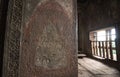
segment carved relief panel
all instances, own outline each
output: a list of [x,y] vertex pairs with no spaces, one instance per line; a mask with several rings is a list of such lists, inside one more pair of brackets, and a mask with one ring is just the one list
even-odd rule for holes
[[[76,76],[77,74],[77,62],[75,58],[75,54],[76,50],[75,51],[76,45],[75,33],[76,28],[74,24],[72,4],[72,0],[48,0],[37,0],[37,1],[32,3],[32,1],[30,0],[26,0],[26,3],[25,10],[23,18],[24,20],[22,30],[21,52],[20,55],[21,56],[20,61],[20,77],[71,77]],[[72,73],[73,71],[76,73]],[[71,72],[72,75],[70,75]]]

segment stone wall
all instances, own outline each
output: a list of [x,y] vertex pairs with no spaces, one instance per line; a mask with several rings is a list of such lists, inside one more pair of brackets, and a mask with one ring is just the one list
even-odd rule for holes
[[21,0],[10,0],[9,3],[8,10],[7,23],[6,30],[5,41],[4,54],[4,58],[3,65],[4,63],[3,70],[3,77],[18,77],[19,69],[19,61],[20,45],[21,32],[22,16],[22,11],[23,1]]
[[77,77],[77,50],[76,21],[76,8],[75,10],[76,1],[74,0],[34,0],[36,1],[30,0],[10,0],[9,5],[7,26],[5,43],[4,64],[3,73],[3,77]]
[[74,12],[73,8],[75,8],[73,5],[73,1],[71,0],[38,0],[37,2],[29,1],[31,0],[26,0],[24,16],[24,24],[22,29],[23,31],[23,36],[21,53],[20,66],[20,77],[44,77],[76,77],[77,75],[77,60],[75,56],[76,50],[76,29],[74,19]]

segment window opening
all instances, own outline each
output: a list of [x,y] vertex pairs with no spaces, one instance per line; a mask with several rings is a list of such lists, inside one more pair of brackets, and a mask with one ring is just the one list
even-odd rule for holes
[[116,38],[116,33],[115,28],[108,28],[104,29],[95,31],[91,31],[90,34],[91,47],[92,51],[92,55],[95,56],[96,56],[103,59],[110,59],[116,61],[117,61],[116,48],[115,40]]

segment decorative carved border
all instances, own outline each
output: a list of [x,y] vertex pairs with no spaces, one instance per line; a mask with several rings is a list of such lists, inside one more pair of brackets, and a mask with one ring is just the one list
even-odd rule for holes
[[[23,26],[21,26],[23,22],[22,20],[23,12],[24,7],[23,2],[27,1],[25,0],[8,0],[10,1],[9,4],[8,12],[7,23],[6,35],[5,40],[5,47],[4,60],[3,64],[4,62],[3,71],[3,77],[19,77],[19,63],[20,47],[20,43],[21,33],[22,35],[21,31],[21,27]],[[75,19],[76,19],[76,16],[72,17]],[[75,26],[76,25],[76,21],[74,21]],[[76,55],[76,61],[74,62],[77,62],[77,57]],[[74,5],[76,4],[75,2],[77,1],[75,0]],[[76,70],[77,68],[77,63],[76,65]],[[76,15],[76,12],[73,14]],[[74,54],[78,54],[76,53],[78,52],[74,53]],[[74,10],[76,10],[75,8]],[[75,36],[77,36],[76,34]],[[77,46],[77,43],[76,44]]]
[[21,29],[22,19],[22,14],[23,0],[9,0],[8,14],[7,21],[6,35],[4,36],[6,36],[5,39],[5,44],[4,51],[5,49],[4,55],[4,59],[3,64],[4,62],[3,71],[3,77],[18,77],[19,67],[19,60],[20,44]]

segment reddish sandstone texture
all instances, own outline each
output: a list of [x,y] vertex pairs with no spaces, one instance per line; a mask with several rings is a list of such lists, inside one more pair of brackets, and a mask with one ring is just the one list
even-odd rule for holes
[[[75,33],[76,35],[75,29],[76,31],[75,26],[68,16],[68,14],[65,10],[58,2],[52,1],[47,1],[49,2],[45,2],[35,8],[35,11],[33,11],[32,15],[28,21],[23,29],[23,38],[21,47],[22,45],[20,64],[20,77],[77,77],[77,69],[76,44],[76,40]],[[71,16],[72,18],[72,15]]]

